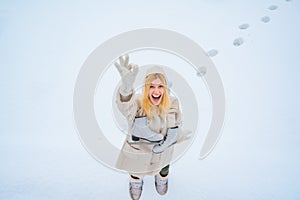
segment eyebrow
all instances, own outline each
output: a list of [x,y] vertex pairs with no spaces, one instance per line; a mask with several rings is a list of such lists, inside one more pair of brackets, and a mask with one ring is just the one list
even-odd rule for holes
[[164,84],[154,84],[150,83],[150,86],[155,86],[156,85],[160,86],[164,86]]

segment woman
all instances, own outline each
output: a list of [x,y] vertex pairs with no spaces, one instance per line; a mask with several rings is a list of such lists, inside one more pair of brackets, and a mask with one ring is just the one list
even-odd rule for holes
[[161,195],[167,194],[168,185],[169,165],[172,159],[173,149],[173,145],[177,140],[179,135],[178,131],[181,124],[181,115],[178,100],[174,97],[170,96],[168,90],[166,77],[162,68],[158,66],[154,66],[148,69],[146,75],[144,82],[143,90],[143,94],[134,94],[133,86],[138,70],[138,66],[129,64],[129,58],[127,54],[124,58],[120,56],[118,64],[116,61],[115,65],[121,75],[122,83],[118,90],[117,97],[117,105],[122,114],[127,118],[129,131],[128,137],[123,145],[121,153],[118,158],[117,167],[124,170],[128,171],[130,175],[130,194],[132,199],[136,200],[140,198],[142,191],[144,175],[155,175],[155,184],[157,192]]

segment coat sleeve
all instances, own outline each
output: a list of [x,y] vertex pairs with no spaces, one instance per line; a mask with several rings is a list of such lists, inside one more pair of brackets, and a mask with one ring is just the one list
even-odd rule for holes
[[134,93],[132,94],[131,98],[127,101],[123,101],[121,100],[121,96],[119,92],[117,92],[116,102],[119,110],[127,120],[130,123],[128,124],[132,124],[138,110],[140,106],[139,105],[139,96]]
[[181,117],[181,111],[179,105],[178,99],[174,97],[171,97],[170,100],[170,108],[167,117],[167,128],[170,128],[178,126],[179,128],[182,124]]

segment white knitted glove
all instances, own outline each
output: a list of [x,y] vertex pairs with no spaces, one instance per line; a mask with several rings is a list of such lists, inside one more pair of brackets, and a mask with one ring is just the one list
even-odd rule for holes
[[132,94],[133,90],[133,84],[137,75],[138,71],[138,65],[132,64],[128,64],[129,62],[129,56],[127,55],[125,55],[125,60],[121,55],[119,58],[119,62],[120,63],[116,62],[114,64],[119,72],[122,80],[122,84],[120,87],[120,94],[123,96],[128,96]]

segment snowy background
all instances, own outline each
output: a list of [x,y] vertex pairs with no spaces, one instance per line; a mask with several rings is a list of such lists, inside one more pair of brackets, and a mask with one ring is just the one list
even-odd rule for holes
[[[200,130],[193,144],[183,157],[172,165],[168,195],[160,197],[155,191],[153,177],[146,177],[142,199],[201,199],[205,200],[222,199],[300,199],[300,137],[299,133],[300,95],[300,80],[298,76],[300,69],[299,53],[300,49],[300,1],[273,0],[257,1],[220,0],[182,1],[114,1],[47,1],[0,1],[0,89],[1,93],[0,116],[0,199],[129,199],[128,188],[128,175],[104,166],[92,158],[84,149],[76,132],[73,117],[72,102],[74,85],[81,66],[90,53],[103,42],[120,33],[135,29],[148,27],[168,29],[184,34],[195,41],[206,51],[217,50],[217,54],[211,57],[219,72],[224,84],[226,96],[226,119],[221,139],[212,153],[204,160],[198,160],[201,145],[205,136],[205,128]],[[195,77],[196,72],[189,75]]]

